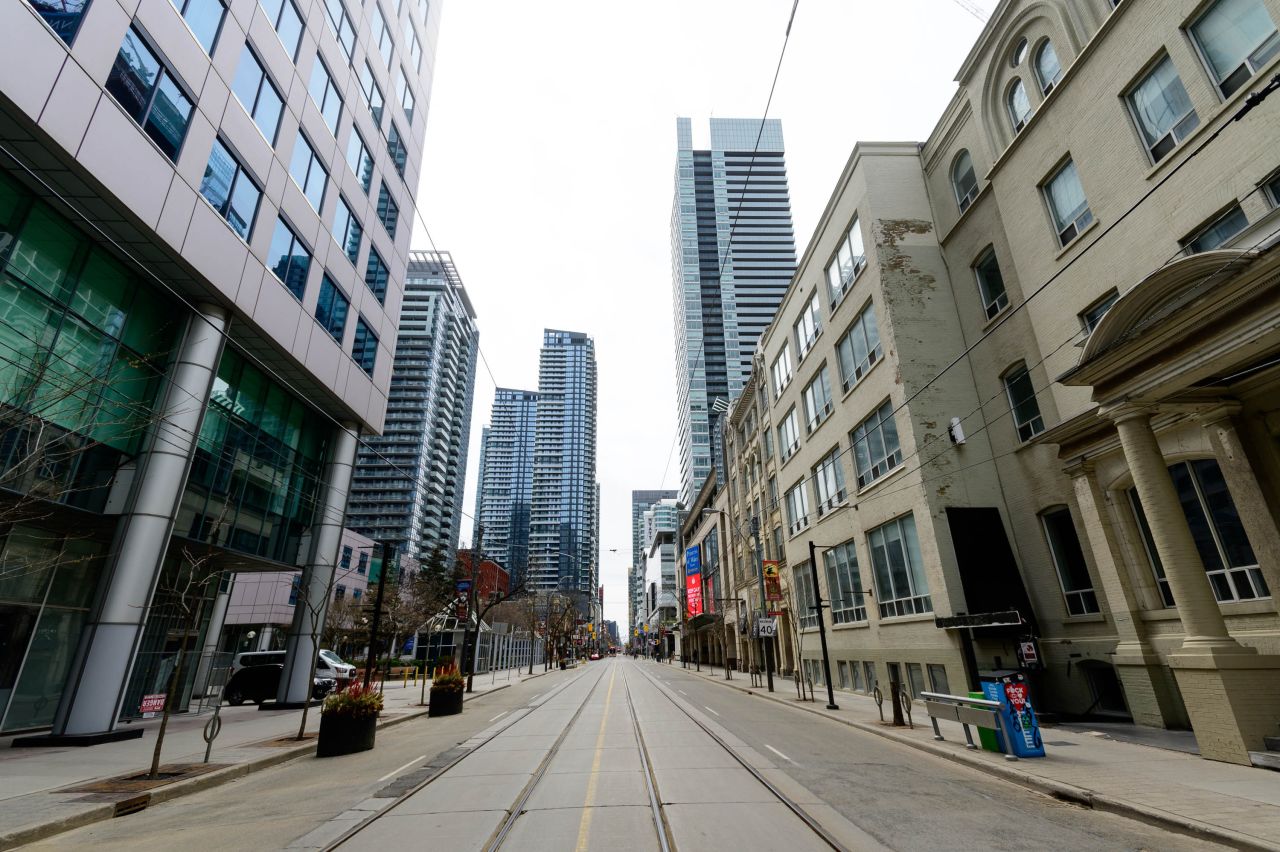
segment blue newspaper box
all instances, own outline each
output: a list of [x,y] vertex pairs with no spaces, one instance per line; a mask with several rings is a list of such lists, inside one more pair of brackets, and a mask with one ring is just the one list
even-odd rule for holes
[[1009,743],[1001,742],[1002,750],[1021,758],[1046,756],[1033,705],[1030,684],[1022,672],[1011,672],[983,678],[982,689],[986,699],[1000,702],[1003,727],[1008,736]]

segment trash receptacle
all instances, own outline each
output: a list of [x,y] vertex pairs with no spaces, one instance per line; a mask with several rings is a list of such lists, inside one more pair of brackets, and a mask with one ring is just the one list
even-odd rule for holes
[[[979,739],[982,749],[988,751],[996,753],[1001,753],[1001,748],[996,731],[986,728],[978,728]],[[974,699],[986,699],[985,695],[982,691],[972,692],[968,692],[968,697]]]

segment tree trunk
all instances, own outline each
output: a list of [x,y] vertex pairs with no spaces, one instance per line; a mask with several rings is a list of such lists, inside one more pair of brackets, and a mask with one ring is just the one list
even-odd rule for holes
[[162,716],[162,720],[157,732],[157,736],[148,777],[153,779],[158,776],[164,738],[175,698],[175,690],[181,682],[181,675],[185,660],[187,643],[190,633],[198,626],[204,603],[203,590],[202,586],[202,595],[191,619],[186,626],[178,652],[178,657],[166,688],[166,696]]

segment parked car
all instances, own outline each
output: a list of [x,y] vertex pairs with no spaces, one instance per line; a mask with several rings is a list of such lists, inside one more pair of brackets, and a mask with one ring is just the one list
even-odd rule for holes
[[[238,706],[248,701],[258,704],[265,700],[274,700],[277,694],[284,665],[277,662],[246,666],[232,675],[223,692],[224,699],[233,706]],[[322,699],[338,686],[334,678],[317,676],[313,680],[312,699]]]
[[231,667],[232,677],[243,668],[273,664],[284,664],[286,657],[286,651],[282,650],[275,651],[258,651],[238,653],[234,656]]
[[333,678],[337,683],[339,688],[343,688],[355,678],[356,667],[344,661],[333,651],[327,649],[323,649],[318,652],[316,676],[324,676]]

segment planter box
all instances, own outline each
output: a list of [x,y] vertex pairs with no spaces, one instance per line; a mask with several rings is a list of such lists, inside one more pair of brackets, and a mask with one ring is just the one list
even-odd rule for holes
[[432,717],[452,715],[462,712],[464,690],[449,690],[432,688],[429,692],[430,696],[428,715]]
[[354,718],[330,713],[322,714],[316,756],[321,757],[337,756],[373,749],[375,740],[377,717]]

